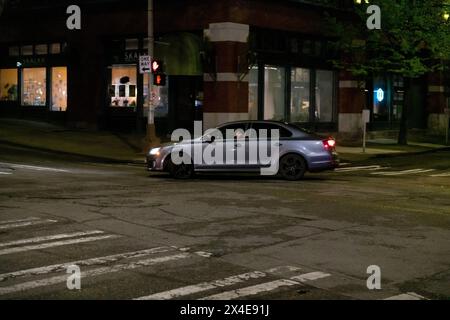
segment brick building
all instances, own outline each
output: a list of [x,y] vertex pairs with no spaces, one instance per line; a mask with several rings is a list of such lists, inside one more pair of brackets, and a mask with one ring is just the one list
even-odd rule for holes
[[[152,94],[157,132],[163,135],[178,127],[192,128],[193,120],[203,120],[205,129],[227,121],[245,119],[272,119],[295,122],[316,131],[331,132],[356,139],[360,136],[362,108],[371,109],[370,130],[397,129],[404,99],[403,79],[397,76],[381,75],[361,82],[345,72],[334,70],[329,61],[337,55],[325,31],[326,14],[345,16],[354,2],[350,0],[295,1],[255,0],[154,0],[155,56],[163,61],[168,80],[165,86],[153,87]],[[37,118],[62,122],[77,127],[134,130],[144,128],[148,111],[148,75],[139,74],[138,59],[147,49],[147,0],[128,1],[108,0],[51,1],[9,0],[0,18],[0,117]],[[445,120],[444,109],[448,102],[445,94],[444,75],[434,74],[414,82],[414,105],[409,110],[409,126],[437,133],[444,132]],[[67,30],[67,7],[72,4],[81,6],[82,30]]]

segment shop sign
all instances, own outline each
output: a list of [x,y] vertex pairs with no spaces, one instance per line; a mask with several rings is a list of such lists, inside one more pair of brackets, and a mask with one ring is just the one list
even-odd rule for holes
[[20,64],[25,67],[30,66],[40,66],[45,65],[46,61],[47,60],[43,57],[26,57],[22,59],[21,58]]
[[140,55],[138,51],[126,51],[124,57],[125,62],[133,62],[135,63],[139,61],[139,59]]

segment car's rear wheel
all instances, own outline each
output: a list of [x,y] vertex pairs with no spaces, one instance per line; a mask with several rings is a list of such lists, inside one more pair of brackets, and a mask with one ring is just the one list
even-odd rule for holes
[[187,179],[191,178],[194,174],[194,169],[192,164],[188,164],[184,163],[180,164],[175,164],[171,161],[170,160],[169,168],[169,172],[172,177],[176,179]]
[[288,154],[280,159],[279,168],[279,173],[284,179],[292,181],[298,180],[303,178],[306,172],[307,168],[306,162],[303,157],[295,154]]

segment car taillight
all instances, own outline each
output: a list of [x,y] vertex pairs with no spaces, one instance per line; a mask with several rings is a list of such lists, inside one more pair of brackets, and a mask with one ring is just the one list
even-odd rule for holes
[[330,138],[330,139],[323,140],[324,148],[327,150],[334,150],[336,145],[336,141],[335,140]]

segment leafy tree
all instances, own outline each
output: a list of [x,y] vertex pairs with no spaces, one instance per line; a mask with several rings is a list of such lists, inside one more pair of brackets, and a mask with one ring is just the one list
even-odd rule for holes
[[[338,39],[337,44],[342,55],[339,60],[333,61],[336,67],[349,71],[355,76],[365,78],[378,74],[384,74],[388,73],[402,75],[405,80],[405,102],[402,112],[398,140],[398,144],[407,144],[407,117],[408,109],[411,105],[411,83],[413,79],[419,78],[431,72],[444,70],[445,65],[450,59],[450,26],[448,17],[445,13],[450,11],[450,0],[377,0],[367,1],[363,0],[356,4],[350,20],[346,19],[330,18],[330,31]],[[365,22],[371,16],[366,12],[369,5],[378,5],[381,10],[381,29],[369,30]]]

